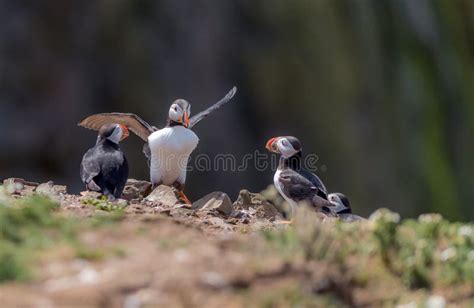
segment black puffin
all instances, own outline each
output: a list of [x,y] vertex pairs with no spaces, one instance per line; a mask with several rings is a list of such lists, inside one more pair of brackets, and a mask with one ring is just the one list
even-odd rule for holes
[[190,155],[196,147],[199,141],[198,137],[191,129],[204,118],[231,100],[237,91],[236,87],[233,87],[225,97],[207,109],[191,117],[191,106],[189,102],[183,99],[179,99],[173,102],[169,110],[167,124],[164,128],[160,129],[150,125],[145,121],[136,115],[128,113],[105,113],[93,115],[81,121],[79,125],[86,128],[97,130],[104,124],[109,123],[120,123],[125,125],[145,142],[144,148],[144,152],[149,161],[150,171],[150,178],[153,185],[157,186],[162,184],[175,187],[179,192],[181,199],[188,204],[192,204],[183,192],[185,186],[187,166]]
[[128,178],[129,170],[127,160],[118,143],[128,137],[129,131],[125,125],[117,124],[104,124],[99,130],[97,141],[95,146],[88,150],[83,157],[80,168],[80,176],[85,185],[88,190],[100,192],[112,201],[121,197],[125,185]]
[[319,177],[313,173],[302,168],[302,147],[300,142],[296,137],[288,136],[271,138],[266,144],[266,149],[275,153],[281,154],[278,168],[274,176],[274,183],[277,189],[284,199],[290,204],[293,215],[299,203],[305,201],[314,207],[317,212],[320,212],[328,216],[335,216],[332,209],[335,206],[327,200],[327,189]]
[[358,215],[352,213],[352,211],[350,203],[348,197],[341,193],[332,193],[328,195],[328,200],[335,205],[334,210],[337,214],[340,220],[342,220],[348,222],[366,220],[366,219]]

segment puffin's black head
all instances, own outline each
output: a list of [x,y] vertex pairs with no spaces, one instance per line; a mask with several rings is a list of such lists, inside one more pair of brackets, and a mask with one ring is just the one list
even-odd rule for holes
[[190,103],[183,99],[179,99],[175,101],[174,101],[171,106],[169,110],[169,119],[174,122],[182,124],[185,128],[189,126],[189,117],[191,113],[191,107]]
[[298,153],[301,153],[302,149],[301,143],[296,137],[290,136],[285,136],[281,137],[275,137],[270,139],[266,144],[266,149],[272,152],[281,154],[283,157],[288,158],[293,156]]
[[99,133],[99,138],[106,139],[111,141],[117,144],[121,141],[125,139],[129,136],[129,132],[127,127],[125,125],[119,124],[105,124],[100,128]]
[[332,193],[328,195],[328,200],[335,205],[335,211],[338,212],[349,210],[349,212],[351,212],[351,208],[350,203],[348,199],[344,194],[340,193]]

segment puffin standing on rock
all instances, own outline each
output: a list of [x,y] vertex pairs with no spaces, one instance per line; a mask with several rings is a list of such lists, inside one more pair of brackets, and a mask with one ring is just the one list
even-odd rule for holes
[[192,204],[183,192],[185,186],[187,166],[190,155],[196,147],[199,141],[198,137],[191,129],[204,118],[217,109],[231,100],[235,94],[237,89],[234,86],[225,97],[207,109],[191,117],[191,107],[190,103],[183,99],[179,99],[173,102],[169,110],[167,124],[164,128],[160,129],[150,125],[135,114],[125,113],[104,113],[93,115],[81,121],[78,125],[86,128],[97,130],[103,125],[107,123],[119,123],[124,125],[143,140],[145,143],[143,151],[149,160],[150,164],[150,176],[153,187],[161,185],[173,186],[177,189],[182,200],[188,204]]
[[104,124],[99,130],[97,141],[95,146],[90,149],[84,154],[80,167],[80,175],[82,180],[86,186],[87,190],[100,192],[107,197],[111,201],[118,200],[121,196],[128,177],[129,171],[127,159],[119,146],[119,142],[127,138],[129,134],[127,127],[120,124]]
[[340,220],[348,222],[361,221],[366,220],[366,219],[358,215],[352,213],[352,211],[350,203],[348,199],[344,194],[340,193],[332,193],[328,195],[328,200],[335,205],[334,211],[336,212],[339,217]]
[[275,153],[281,154],[278,168],[274,176],[274,185],[282,196],[290,205],[293,215],[300,202],[305,202],[314,207],[316,211],[328,216],[335,216],[331,208],[335,207],[327,198],[327,189],[319,177],[307,170],[303,169],[301,165],[302,155],[302,147],[300,142],[296,137],[288,136],[271,138],[266,144],[266,149]]

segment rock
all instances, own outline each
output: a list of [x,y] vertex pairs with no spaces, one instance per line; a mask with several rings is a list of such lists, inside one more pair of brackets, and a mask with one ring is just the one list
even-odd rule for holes
[[122,195],[122,198],[127,200],[138,199],[142,199],[149,195],[152,191],[152,185],[150,182],[132,179],[129,179],[126,184]]
[[276,188],[272,183],[271,185],[259,193],[267,200],[281,213],[285,213],[286,217],[290,214],[292,210],[290,205],[285,201]]
[[15,182],[17,183],[21,183],[26,186],[33,186],[35,187],[39,185],[39,183],[35,182],[28,181],[24,179],[20,178],[8,178],[3,181],[4,186],[5,185],[9,183]]
[[3,181],[3,185],[7,193],[12,194],[20,194],[22,190],[23,190],[25,185],[25,181],[22,179],[15,178],[11,178]]
[[233,205],[228,195],[222,192],[213,192],[200,199],[193,203],[192,208],[194,210],[207,211],[215,209],[220,213],[226,216],[230,216],[233,212]]
[[214,272],[205,272],[201,277],[201,283],[205,286],[209,287],[213,289],[221,289],[225,288],[229,286],[229,281],[223,277],[220,273]]
[[27,195],[31,195],[35,189],[39,184],[34,182],[30,182],[25,180],[21,178],[8,178],[3,181],[3,185],[8,193],[10,194]]
[[173,188],[168,186],[162,185],[160,185],[151,192],[146,198],[147,201],[156,202],[161,202],[163,205],[171,207],[182,202],[178,199],[177,191]]
[[99,192],[93,191],[82,191],[84,192],[80,192],[80,194],[82,197],[93,198],[99,198],[103,195]]
[[222,219],[218,217],[212,217],[207,220],[207,223],[211,226],[228,231],[234,230],[233,229],[232,225],[227,223]]
[[255,216],[260,219],[283,219],[282,215],[274,205],[265,199],[264,195],[252,193],[245,189],[240,191],[238,199],[234,203],[234,209],[242,211],[245,213],[254,213]]
[[36,187],[35,192],[41,194],[49,196],[58,196],[62,195],[67,194],[67,187],[62,185],[54,185],[54,181],[48,181],[50,182],[40,184],[40,185]]
[[437,295],[433,295],[429,297],[426,302],[426,307],[429,308],[445,308],[447,305],[446,300],[443,296]]

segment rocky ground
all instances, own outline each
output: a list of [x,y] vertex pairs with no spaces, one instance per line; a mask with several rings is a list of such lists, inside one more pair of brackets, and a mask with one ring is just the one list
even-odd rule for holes
[[[130,180],[124,192],[124,200],[111,203],[92,193],[69,195],[65,187],[51,183],[38,184],[19,179],[9,179],[4,182],[0,196],[0,221],[2,225],[0,243],[0,301],[2,307],[128,307],[204,307],[369,306],[377,307],[394,305],[445,307],[447,303],[462,307],[474,305],[474,234],[472,225],[452,225],[437,216],[423,217],[416,225],[402,224],[396,214],[386,211],[377,212],[368,222],[349,224],[331,221],[323,222],[316,216],[304,211],[299,212],[292,226],[285,224],[278,208],[268,201],[273,193],[256,194],[243,190],[233,203],[225,193],[215,192],[197,201],[189,208],[180,203],[173,188],[161,186],[152,191],[150,183]],[[419,243],[407,242],[411,237],[425,241],[424,248],[417,248]],[[464,241],[453,248],[447,239],[454,232],[453,242]],[[450,258],[448,251],[455,248],[458,256]],[[426,247],[432,248],[430,259],[425,256]],[[443,254],[452,264],[443,261]]]

